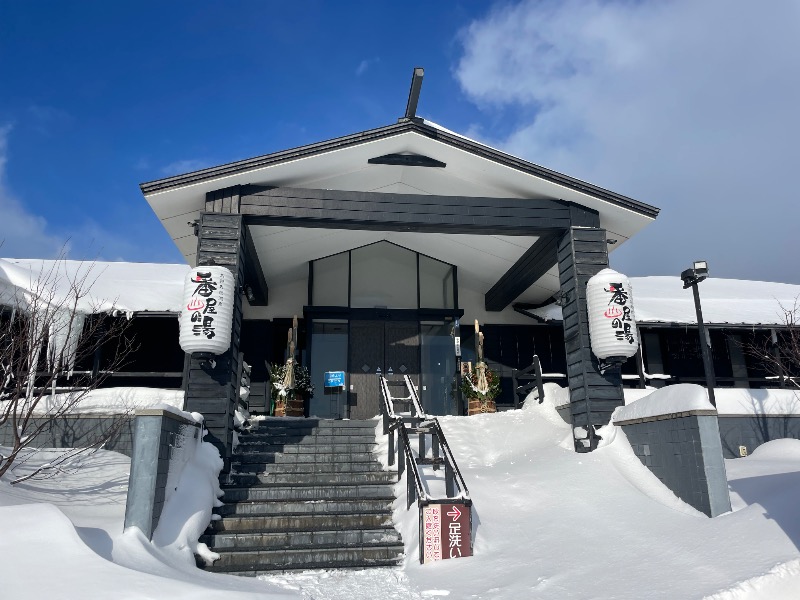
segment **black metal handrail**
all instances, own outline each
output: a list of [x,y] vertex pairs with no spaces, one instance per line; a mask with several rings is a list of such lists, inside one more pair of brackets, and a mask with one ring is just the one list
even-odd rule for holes
[[[515,410],[519,408],[519,396],[521,393],[526,395],[535,387],[537,387],[539,404],[543,402],[544,397],[543,378],[539,356],[534,354],[531,365],[522,370],[516,369],[512,369],[512,381],[514,405]],[[520,380],[530,382],[522,385],[518,384]]]
[[409,395],[415,415],[421,418],[428,418],[421,404],[416,387],[411,379],[409,375],[404,375],[404,381],[408,391],[409,391]]
[[424,487],[421,475],[418,468],[417,461],[412,452],[407,430],[400,421],[397,428],[399,441],[398,446],[398,480],[402,478],[405,464],[407,464],[413,477],[407,477],[407,508],[408,510],[418,497],[422,502],[430,499]]
[[[453,486],[457,485],[459,489],[459,498],[466,500],[470,498],[468,489],[439,422],[436,418],[432,419],[438,440],[438,444],[445,456],[445,470],[446,492],[448,498],[453,498],[457,497],[456,491]],[[452,473],[447,473],[449,468]]]
[[[389,466],[395,463],[395,452],[397,453],[398,479],[402,478],[407,463],[411,474],[407,479],[407,509],[418,497],[422,504],[452,500],[459,500],[471,504],[468,489],[441,426],[436,418],[427,416],[421,406],[416,388],[409,376],[403,376],[412,401],[412,415],[407,417],[400,416],[394,412],[393,401],[386,378],[379,374],[381,392],[384,433],[389,435]],[[429,464],[437,471],[443,464],[445,469],[445,498],[433,498],[426,491],[418,465]],[[412,452],[409,432],[417,433],[419,437],[419,449],[417,458]],[[427,458],[425,435],[431,435],[432,458]],[[397,431],[398,441],[396,451],[394,431]]]

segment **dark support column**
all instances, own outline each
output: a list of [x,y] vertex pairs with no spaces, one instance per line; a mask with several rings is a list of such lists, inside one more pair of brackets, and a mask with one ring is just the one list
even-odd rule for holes
[[213,362],[198,359],[196,355],[191,356],[186,377],[186,411],[203,413],[205,419],[205,425],[209,433],[208,440],[218,448],[225,462],[225,472],[229,470],[232,447],[233,419],[237,398],[237,380],[242,315],[242,299],[239,291],[243,281],[246,242],[243,218],[240,214],[222,214],[203,212],[200,217],[198,233],[197,267],[214,265],[228,267],[236,276],[231,348],[221,355],[214,357]]
[[[598,439],[594,434],[595,429],[608,423],[613,409],[624,404],[620,368],[607,370],[605,374],[600,374],[597,359],[591,351],[586,296],[586,284],[589,278],[608,266],[608,261],[605,230],[595,227],[571,227],[559,241],[558,258],[567,367],[570,395],[570,407],[576,451],[590,451],[596,448]],[[576,428],[581,428],[587,432],[583,443]]]

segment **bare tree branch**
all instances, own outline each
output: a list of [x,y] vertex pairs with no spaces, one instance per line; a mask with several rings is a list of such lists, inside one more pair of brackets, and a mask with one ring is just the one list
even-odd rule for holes
[[[100,305],[93,305],[90,290],[98,275],[94,263],[83,262],[74,270],[67,269],[63,255],[31,280],[29,287],[2,290],[2,312],[0,316],[0,425],[8,427],[13,433],[10,448],[0,450],[0,478],[23,455],[30,457],[31,445],[39,435],[50,430],[58,420],[79,411],[81,403],[91,391],[97,389],[110,374],[121,369],[134,349],[133,339],[126,335],[129,320],[98,313]],[[101,447],[118,432],[125,420],[124,414],[116,417],[111,426],[80,448],[66,449],[60,456],[12,483],[63,471],[63,465],[78,455]],[[106,354],[103,369],[75,370],[76,365],[92,364],[95,354],[101,347]]]

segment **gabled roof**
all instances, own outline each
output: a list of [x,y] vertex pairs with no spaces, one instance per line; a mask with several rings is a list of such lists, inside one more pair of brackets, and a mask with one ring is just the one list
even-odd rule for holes
[[[571,203],[596,212],[614,251],[656,218],[659,209],[628,197],[536,165],[460,135],[427,120],[403,118],[396,124],[313,144],[141,184],[146,199],[189,264],[196,262],[197,240],[191,225],[206,208],[206,194],[231,187],[244,186],[385,194],[388,203],[395,194],[486,199],[488,208],[496,202],[499,212],[513,204],[544,200]],[[536,232],[502,235],[411,232],[390,227],[380,231],[370,228],[336,229],[251,223],[250,232],[266,281],[286,283],[307,276],[307,261],[380,240],[396,242],[459,267],[459,285],[484,295],[539,238]],[[556,265],[518,297],[520,302],[539,303],[552,296],[559,287]]]
[[140,188],[145,196],[242,173],[363,144],[411,132],[420,134],[450,146],[522,172],[633,211],[649,218],[656,218],[660,209],[628,197],[529,162],[500,151],[421,119],[401,119],[398,123],[333,139],[196,171],[140,184]]

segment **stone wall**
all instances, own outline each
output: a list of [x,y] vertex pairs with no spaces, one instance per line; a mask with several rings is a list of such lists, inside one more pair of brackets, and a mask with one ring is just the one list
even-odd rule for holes
[[[101,448],[131,456],[133,451],[133,415],[93,414],[71,414],[49,420],[43,418],[33,419],[33,427],[43,426],[42,431],[35,435],[28,447],[41,448],[73,448],[88,447],[94,445],[108,435],[108,439]],[[0,445],[9,446],[13,443],[13,430],[10,422],[0,426]]]
[[719,415],[719,427],[723,454],[725,458],[736,458],[750,454],[760,445],[771,440],[785,438],[800,439],[800,415]]
[[615,422],[625,433],[634,452],[644,465],[681,499],[707,515],[713,517],[731,510],[719,431],[717,415],[699,414],[688,412],[628,421]]

